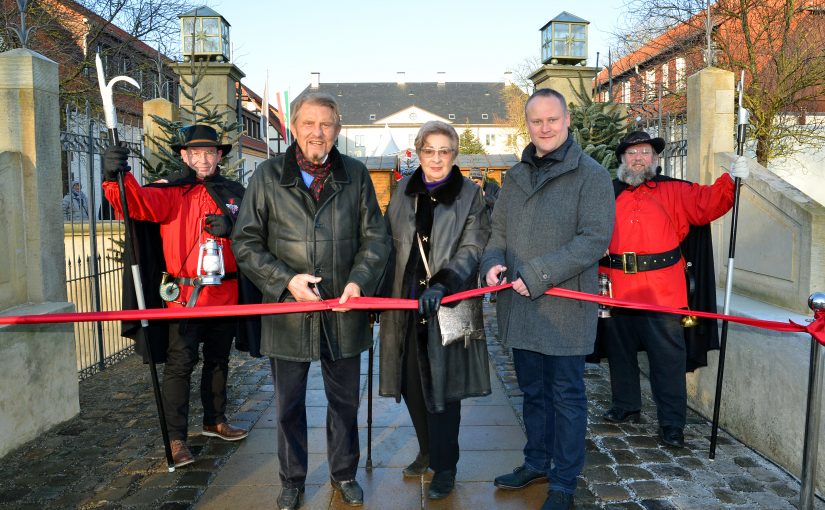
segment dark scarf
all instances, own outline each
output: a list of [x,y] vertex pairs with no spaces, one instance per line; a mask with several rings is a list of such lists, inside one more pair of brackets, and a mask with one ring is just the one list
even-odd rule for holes
[[318,201],[326,181],[332,169],[332,162],[329,156],[324,163],[317,164],[313,163],[306,159],[300,147],[296,144],[295,149],[296,162],[301,170],[311,175],[314,179],[310,185],[309,189],[314,199]]

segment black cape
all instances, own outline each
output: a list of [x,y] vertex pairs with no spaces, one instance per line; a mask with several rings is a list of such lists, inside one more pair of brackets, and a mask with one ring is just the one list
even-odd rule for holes
[[[126,266],[123,273],[122,290],[122,310],[138,309],[131,266],[137,262],[140,272],[146,308],[164,308],[165,304],[159,293],[162,274],[166,269],[162,248],[159,224],[132,219],[130,237],[138,261],[131,260],[131,250],[125,249]],[[226,206],[230,199],[239,204],[243,197],[245,189],[240,183],[227,179],[218,173],[202,181],[208,192],[223,213],[234,220],[237,215]],[[229,317],[225,320],[236,322],[237,328],[235,345],[238,350],[249,352],[252,357],[260,357],[260,317],[256,316]],[[160,320],[150,321],[146,332],[151,344],[155,363],[165,363],[168,344],[169,322]],[[136,340],[135,348],[147,364],[150,360],[149,355],[140,321],[121,321],[121,335]],[[254,284],[238,271],[239,304],[261,303],[262,299],[261,293]],[[183,172],[171,174],[165,183],[151,183],[149,187],[193,186],[198,184],[195,172],[187,167]]]
[[[689,292],[688,305],[691,310],[717,313],[715,273],[712,240],[710,224],[699,226],[691,226],[688,234],[680,245],[681,251],[686,261],[692,264],[689,272],[693,280],[687,284],[689,289],[693,288],[693,292]],[[716,319],[700,318],[697,326],[683,329],[686,348],[686,371],[691,372],[700,367],[707,366],[707,351],[719,349],[718,328]],[[596,363],[606,356],[606,335],[604,322],[609,319],[599,319],[594,353],[587,357],[587,362]],[[613,183],[616,198],[630,186],[614,178]],[[655,182],[673,181],[690,182],[661,175],[657,175],[651,180]]]

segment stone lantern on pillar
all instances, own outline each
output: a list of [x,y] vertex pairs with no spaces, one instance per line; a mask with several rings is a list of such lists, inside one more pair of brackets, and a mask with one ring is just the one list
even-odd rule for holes
[[568,101],[574,103],[578,103],[575,91],[579,90],[580,80],[584,83],[586,93],[590,94],[593,79],[599,70],[594,67],[587,67],[588,41],[588,35],[587,31],[589,22],[565,11],[548,22],[540,29],[541,35],[541,60],[544,65],[529,77],[534,84],[536,89],[541,88],[552,88],[562,93]]
[[218,62],[228,62],[230,58],[230,52],[229,35],[230,25],[222,15],[207,7],[203,6],[179,15],[181,31],[181,51],[184,62],[204,60]]

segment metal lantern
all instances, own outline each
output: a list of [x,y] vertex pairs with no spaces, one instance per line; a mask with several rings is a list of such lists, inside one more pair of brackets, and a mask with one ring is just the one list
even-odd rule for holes
[[205,60],[207,61],[226,62],[230,61],[229,24],[224,17],[208,7],[203,6],[178,16],[180,20],[182,46],[181,51],[184,61],[187,62],[193,59],[197,61]]
[[[598,277],[598,291],[599,296],[612,298],[612,285],[608,274],[599,272]],[[599,303],[598,308],[598,318],[611,318],[611,307],[607,305]]]
[[197,276],[200,281],[201,285],[219,285],[225,275],[223,252],[222,245],[212,238],[207,238],[204,243],[200,245],[197,272]]
[[586,63],[588,47],[587,26],[590,22],[564,11],[541,28],[541,56],[543,64],[564,64],[573,65]]

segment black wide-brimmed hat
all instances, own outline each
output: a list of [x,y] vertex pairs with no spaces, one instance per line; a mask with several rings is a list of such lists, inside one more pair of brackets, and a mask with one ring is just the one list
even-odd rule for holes
[[182,130],[184,140],[183,143],[171,145],[171,149],[180,154],[181,149],[193,147],[215,147],[222,152],[223,155],[227,155],[231,150],[232,144],[220,144],[216,130],[210,126],[201,124],[196,124],[187,127]]
[[634,131],[629,133],[622,139],[617,147],[615,152],[618,159],[621,160],[621,157],[629,147],[641,144],[650,144],[658,155],[665,149],[665,141],[660,137],[651,138],[649,134],[643,131]]

